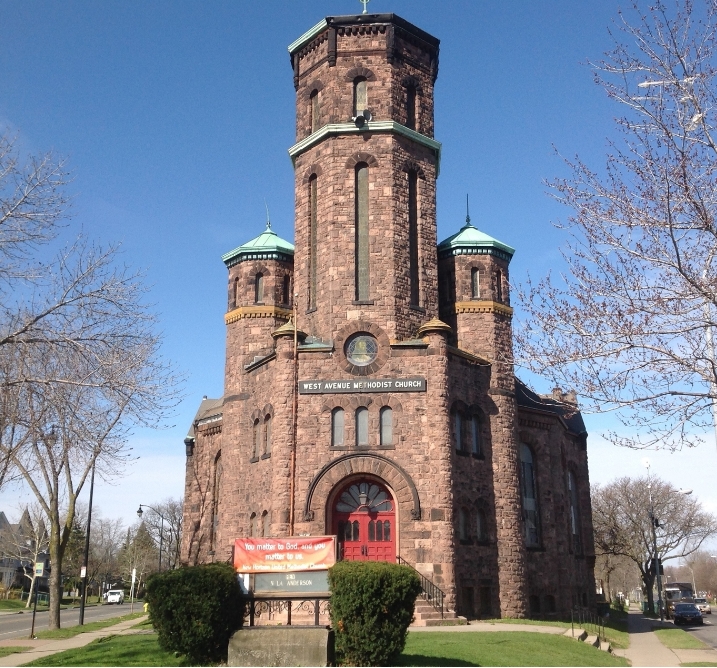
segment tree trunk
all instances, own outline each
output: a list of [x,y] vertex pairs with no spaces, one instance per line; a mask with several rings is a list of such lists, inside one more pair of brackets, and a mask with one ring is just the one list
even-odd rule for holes
[[653,587],[655,578],[653,574],[649,573],[643,573],[642,576],[643,583],[645,590],[645,595],[647,602],[649,611],[654,613],[654,606]]
[[49,547],[50,549],[51,571],[49,581],[49,630],[60,629],[60,610],[62,595],[62,561],[60,543],[60,531],[59,524],[55,527],[55,519],[52,518],[51,534]]
[[31,584],[29,592],[28,599],[26,605],[26,609],[30,607],[35,586],[36,581],[36,577],[34,574],[34,563],[33,565],[33,576],[31,579]]

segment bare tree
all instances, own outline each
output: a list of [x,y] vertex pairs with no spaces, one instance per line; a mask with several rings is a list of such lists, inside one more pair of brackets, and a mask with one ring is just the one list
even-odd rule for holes
[[[650,515],[650,491],[647,478],[632,479],[624,477],[604,486],[595,486],[592,491],[593,520],[596,555],[609,555],[625,557],[633,562],[639,570],[649,607],[653,605],[653,587],[656,575],[650,565],[654,556],[652,526]],[[650,481],[652,486],[652,503],[659,526],[656,530],[658,560],[665,561],[687,557],[697,551],[706,539],[717,533],[717,518],[703,510],[698,500],[687,496],[672,488],[670,484],[653,476]]]
[[528,317],[518,332],[516,359],[536,372],[550,376],[558,386],[575,388],[583,398],[583,409],[601,412],[615,410],[636,437],[609,435],[615,443],[632,447],[663,446],[673,449],[700,442],[699,430],[717,424],[717,371],[713,343],[717,297],[717,136],[717,95],[715,39],[716,0],[658,0],[652,3],[633,2],[632,8],[618,18],[613,50],[602,61],[593,63],[596,81],[618,107],[617,137],[610,142],[605,168],[596,171],[579,159],[565,160],[571,176],[550,184],[557,199],[573,211],[565,227],[572,237],[563,254],[567,267],[563,274],[525,285],[520,294]]
[[137,581],[135,591],[141,592],[149,574],[156,572],[158,565],[158,549],[144,522],[139,522],[133,527],[128,528],[125,545],[122,550],[119,557],[120,565],[125,580],[130,580],[132,571],[136,570]]
[[[147,530],[158,546],[162,543],[162,559],[163,569],[173,569],[179,566],[182,538],[183,499],[176,500],[169,498],[160,503],[153,503],[151,507],[146,505],[146,513],[141,516]],[[162,535],[160,542],[160,531]]]
[[127,439],[135,425],[160,427],[178,400],[181,380],[160,354],[161,338],[151,306],[147,304],[143,276],[118,264],[118,247],[101,248],[80,237],[53,257],[42,254],[43,245],[57,234],[67,201],[62,192],[66,179],[62,164],[47,156],[21,165],[8,140],[0,140],[0,483],[18,478],[33,491],[47,518],[52,566],[50,585],[50,628],[58,628],[63,558],[74,527],[77,498],[96,464],[99,477],[119,474],[128,456]]
[[119,556],[124,540],[124,526],[121,519],[110,519],[99,516],[98,509],[93,509],[92,524],[90,536],[90,549],[88,567],[88,583],[99,582],[102,575],[120,573]]

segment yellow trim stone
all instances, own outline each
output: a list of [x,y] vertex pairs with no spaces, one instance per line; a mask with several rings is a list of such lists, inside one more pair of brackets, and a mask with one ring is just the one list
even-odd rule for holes
[[291,316],[292,312],[291,310],[275,306],[269,306],[261,305],[259,306],[245,306],[236,308],[225,314],[224,318],[227,325],[235,322],[241,319],[248,318],[255,318],[274,317],[288,320]]
[[494,301],[464,301],[455,303],[455,313],[495,313],[509,317],[513,316],[513,308]]

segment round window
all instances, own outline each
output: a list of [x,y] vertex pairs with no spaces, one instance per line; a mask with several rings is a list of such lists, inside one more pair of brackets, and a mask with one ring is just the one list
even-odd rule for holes
[[368,366],[376,359],[378,352],[378,345],[376,339],[370,335],[361,333],[350,338],[346,345],[346,357],[353,365],[361,367]]

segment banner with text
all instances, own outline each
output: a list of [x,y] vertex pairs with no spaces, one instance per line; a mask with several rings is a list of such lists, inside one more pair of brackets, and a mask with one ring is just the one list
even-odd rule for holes
[[234,550],[234,567],[238,573],[286,572],[291,571],[325,570],[334,565],[336,552],[335,536],[314,536],[310,537],[264,538],[236,539]]

